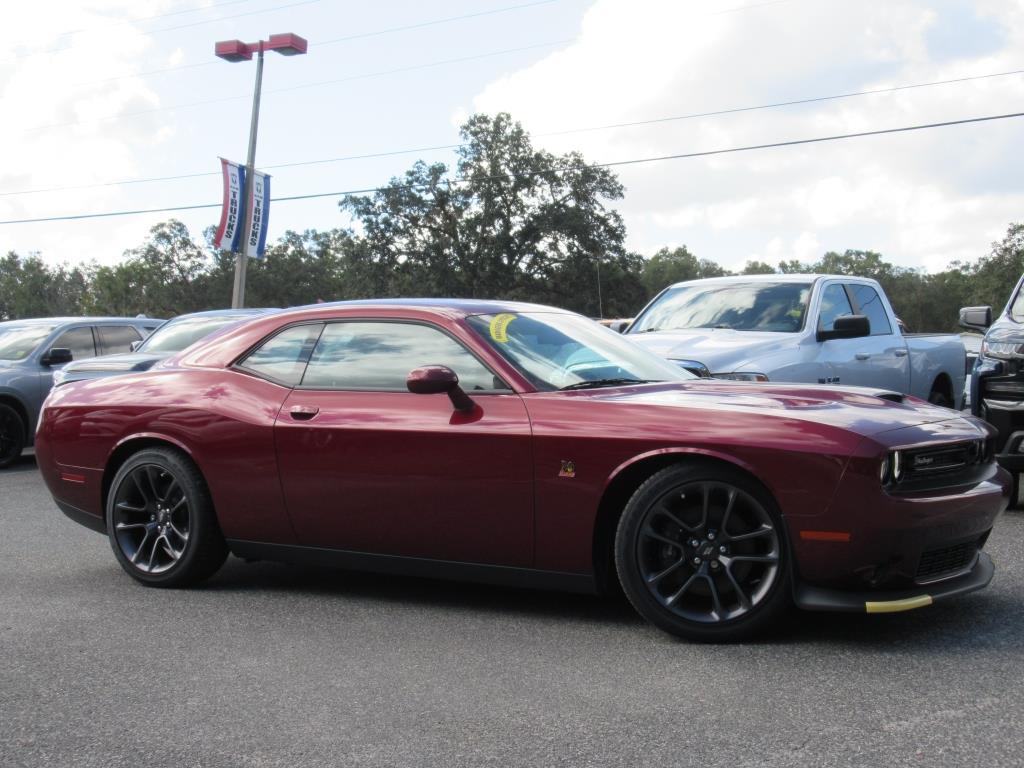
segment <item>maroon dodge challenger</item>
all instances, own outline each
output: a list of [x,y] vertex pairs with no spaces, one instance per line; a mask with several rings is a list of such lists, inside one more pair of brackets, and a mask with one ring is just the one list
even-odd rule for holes
[[993,431],[983,422],[897,393],[847,388],[702,380],[577,314],[536,305],[466,300],[384,300],[322,304],[259,317],[203,340],[147,373],[62,385],[46,400],[36,440],[39,467],[60,509],[74,520],[107,535],[120,565],[136,580],[155,587],[193,584],[214,574],[228,556],[334,565],[378,571],[598,592],[618,582],[640,614],[664,630],[692,640],[731,640],[750,636],[778,618],[789,604],[816,610],[887,612],[915,608],[987,586],[995,569],[982,547],[1009,498],[1010,477],[993,460]]

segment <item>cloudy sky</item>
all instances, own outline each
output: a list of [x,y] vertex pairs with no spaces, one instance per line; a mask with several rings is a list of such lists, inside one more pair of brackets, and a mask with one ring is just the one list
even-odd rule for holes
[[[678,0],[382,0],[41,0],[0,4],[0,25],[8,42],[0,61],[0,221],[206,204],[221,199],[218,155],[244,160],[254,65],[224,63],[211,56],[215,40],[294,32],[310,39],[309,55],[288,59],[268,53],[257,164],[272,173],[275,197],[334,192],[379,186],[417,159],[452,160],[446,146],[457,142],[457,126],[469,113],[508,111],[551,151],[579,150],[592,162],[614,162],[1024,112],[1024,0]],[[1010,223],[1024,218],[1024,117],[873,137],[623,166],[617,170],[628,191],[618,206],[627,221],[630,247],[644,254],[675,244],[735,269],[749,260],[814,259],[826,250],[875,249],[897,264],[934,270],[983,255]],[[157,222],[176,215],[198,235],[220,215],[213,209],[41,223],[0,224],[0,251],[38,252],[49,261],[116,261]],[[347,226],[334,197],[276,204],[271,213],[271,240],[289,229]],[[761,109],[747,108],[876,90],[873,94]]]

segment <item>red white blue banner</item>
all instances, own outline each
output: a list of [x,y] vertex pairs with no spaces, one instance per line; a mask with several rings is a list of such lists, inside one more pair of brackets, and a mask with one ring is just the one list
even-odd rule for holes
[[252,225],[246,240],[246,256],[263,259],[265,252],[270,200],[270,176],[255,170],[253,174],[252,190],[249,199],[249,203],[252,207]]
[[242,219],[243,213],[241,202],[246,172],[245,166],[221,158],[224,190],[221,219],[214,238],[214,243],[217,248],[227,251],[238,252],[244,223]]

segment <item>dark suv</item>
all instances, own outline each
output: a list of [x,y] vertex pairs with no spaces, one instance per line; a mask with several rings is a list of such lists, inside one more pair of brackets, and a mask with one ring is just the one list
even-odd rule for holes
[[72,361],[129,350],[164,321],[151,318],[42,318],[0,322],[0,468],[6,467],[18,458],[25,447],[32,444],[39,408],[51,389],[54,370]]
[[1001,315],[993,324],[991,307],[968,307],[960,310],[960,324],[965,327],[986,331],[971,377],[970,401],[972,413],[986,420],[998,430],[997,459],[1014,477],[1015,484],[1011,504],[1021,506],[1021,474],[1024,470],[1024,276],[1021,277]]

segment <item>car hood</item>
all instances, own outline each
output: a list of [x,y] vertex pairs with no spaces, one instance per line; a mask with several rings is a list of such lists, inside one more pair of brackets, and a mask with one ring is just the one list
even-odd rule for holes
[[107,355],[70,363],[65,367],[65,371],[91,371],[112,373],[117,372],[137,372],[149,370],[157,363],[166,358],[167,354],[135,352],[129,353]]
[[713,373],[730,373],[749,360],[764,356],[785,348],[795,348],[798,344],[800,335],[793,333],[740,331],[729,329],[698,328],[647,332],[628,334],[630,340],[663,357],[675,360],[690,360],[702,363]]
[[576,391],[570,394],[626,405],[660,406],[666,409],[696,409],[734,414],[740,412],[827,425],[850,431],[865,437],[873,437],[892,430],[943,422],[955,422],[962,428],[967,426],[967,418],[954,411],[891,391],[861,387],[827,387],[805,384],[766,384],[700,379],[679,384],[647,385],[623,388]]

